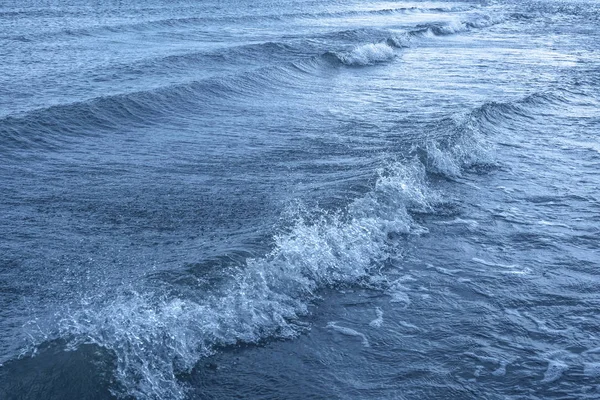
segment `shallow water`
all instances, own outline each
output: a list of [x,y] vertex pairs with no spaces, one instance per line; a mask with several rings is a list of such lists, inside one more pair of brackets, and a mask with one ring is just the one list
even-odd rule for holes
[[348,2],[296,0],[288,2],[111,2],[28,2],[0,6],[0,268],[0,398],[14,399],[359,398],[503,398],[596,398],[600,395],[599,280],[600,248],[600,109],[599,4],[589,1]]

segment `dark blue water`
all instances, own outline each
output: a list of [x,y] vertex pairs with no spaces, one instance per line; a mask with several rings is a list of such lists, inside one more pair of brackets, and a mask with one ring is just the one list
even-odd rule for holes
[[27,0],[0,4],[0,399],[308,399],[598,399],[600,395],[600,3],[591,0],[422,2],[380,1],[137,1]]

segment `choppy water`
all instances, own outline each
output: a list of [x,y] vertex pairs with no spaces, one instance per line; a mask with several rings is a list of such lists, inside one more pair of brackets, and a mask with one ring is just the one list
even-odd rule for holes
[[190,398],[333,399],[533,399],[600,398],[600,3],[593,1],[519,1],[409,2],[301,0],[279,1],[26,1],[0,4],[0,399],[183,399]]

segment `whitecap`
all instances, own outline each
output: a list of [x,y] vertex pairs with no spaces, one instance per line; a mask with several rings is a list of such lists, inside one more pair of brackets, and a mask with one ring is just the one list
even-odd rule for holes
[[339,57],[342,62],[343,63],[350,66],[367,66],[392,60],[395,56],[393,48],[386,43],[374,43],[358,46],[348,53],[344,54]]

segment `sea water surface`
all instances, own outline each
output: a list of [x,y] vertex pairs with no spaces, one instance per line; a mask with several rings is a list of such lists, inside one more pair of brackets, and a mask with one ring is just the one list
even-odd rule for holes
[[369,0],[144,0],[26,0],[0,3],[0,399],[600,399],[600,2],[592,0],[387,1]]

